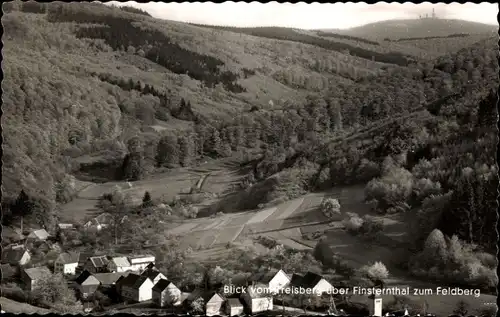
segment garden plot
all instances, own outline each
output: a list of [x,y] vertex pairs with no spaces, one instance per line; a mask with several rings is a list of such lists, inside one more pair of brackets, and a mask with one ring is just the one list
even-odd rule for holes
[[277,209],[276,207],[275,207],[267,209],[257,212],[250,220],[248,220],[247,224],[251,224],[258,223],[262,222],[271,216]]
[[193,248],[197,248],[200,241],[206,234],[206,232],[202,231],[195,231],[188,235],[181,238],[179,247],[185,249],[189,247]]
[[205,249],[206,248],[210,248],[214,243],[219,235],[219,231],[209,230],[205,230],[202,235],[197,244],[197,248],[201,248]]
[[226,244],[232,242],[236,240],[243,230],[244,226],[238,226],[236,227],[224,228],[224,229],[220,231],[218,236],[213,244],[213,246],[222,244]]
[[256,215],[248,212],[246,213],[239,214],[231,219],[226,225],[228,227],[244,225],[253,217]]
[[168,234],[177,235],[181,235],[183,234],[191,231],[200,225],[199,223],[195,222],[191,222],[187,223],[184,223],[174,228],[167,231]]
[[270,231],[276,231],[281,230],[284,222],[283,220],[271,220],[265,222],[250,224],[245,226],[248,230],[248,231],[256,234],[265,232]]
[[223,223],[225,219],[217,218],[219,219],[215,219],[203,225],[203,227],[200,226],[200,230],[209,230],[214,229]]
[[218,230],[224,228],[226,228],[228,223],[232,220],[232,217],[230,217],[226,216],[226,217],[221,219],[221,220],[216,226],[212,227],[212,229],[216,229]]
[[304,201],[304,198],[299,198],[301,199],[296,199],[289,202],[285,204],[284,208],[279,208],[278,212],[275,212],[272,217],[275,219],[286,219],[295,212],[295,210],[301,206]]

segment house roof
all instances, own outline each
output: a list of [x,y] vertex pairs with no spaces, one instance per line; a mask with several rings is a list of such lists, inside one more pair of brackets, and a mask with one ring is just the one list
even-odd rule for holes
[[92,264],[95,268],[101,268],[106,266],[109,262],[107,256],[103,255],[99,256],[97,256],[91,257],[89,258]]
[[324,278],[322,276],[311,272],[307,272],[303,277],[301,280],[301,286],[307,288],[312,288],[316,286],[320,281],[320,280]]
[[140,287],[145,281],[149,279],[148,277],[143,276],[132,273],[130,273],[125,277],[117,281],[121,287],[127,286],[136,289]]
[[302,286],[302,282],[303,276],[298,274],[294,274],[296,273],[292,274],[290,281],[290,285],[295,286]]
[[99,282],[96,278],[92,276],[92,274],[86,270],[85,270],[76,278],[75,282],[80,285],[81,285],[91,277],[93,277],[90,281],[93,281],[96,286]]
[[111,285],[116,283],[119,278],[127,276],[130,273],[98,273],[92,275],[103,285]]
[[[258,282],[267,284],[268,283],[282,270],[272,270],[270,271],[266,271],[257,273],[253,275],[252,274],[251,281],[254,282]],[[286,276],[290,279],[287,274],[286,274],[283,272],[285,276]]]
[[45,266],[41,266],[43,267],[37,267],[25,269],[24,271],[28,276],[30,279],[34,280],[42,278],[46,276],[50,276],[52,274],[49,269]]
[[164,279],[160,279],[154,286],[152,290],[158,292],[163,292],[170,284],[174,284],[172,282]]
[[3,251],[2,254],[2,259],[4,262],[11,263],[19,262],[27,251],[23,248],[17,248],[13,249],[8,249]]
[[68,229],[73,228],[73,224],[67,223],[60,223],[56,225],[61,229]]
[[110,260],[118,267],[130,267],[130,264],[127,258],[128,257],[122,256],[118,257],[114,257]]
[[132,255],[128,257],[129,260],[138,259],[148,258],[152,257],[154,258],[155,256],[151,254],[144,254],[140,255]]
[[28,238],[36,238],[42,240],[44,240],[48,238],[49,236],[48,232],[44,229],[38,229],[40,230],[35,230],[31,232],[28,236]]
[[152,262],[148,264],[145,269],[148,270],[148,269],[151,270],[157,270],[157,269],[154,263]]
[[92,253],[88,252],[80,252],[79,257],[78,263],[79,261],[79,263],[83,263],[87,261],[87,259],[91,257],[92,255]]
[[205,304],[208,303],[213,300],[218,298],[219,299],[223,301],[225,300],[224,297],[216,292],[212,291],[213,292],[208,292],[202,295],[202,296],[204,300]]
[[80,253],[70,252],[71,253],[64,252],[66,253],[61,253],[58,257],[56,261],[60,263],[66,264],[77,263],[79,262]]
[[[260,298],[269,297],[265,295],[267,294],[267,292],[266,292],[262,290],[268,288],[267,285],[262,284],[258,283],[247,287],[246,293],[252,298]],[[259,291],[256,289],[260,289]]]
[[152,269],[148,269],[141,273],[141,276],[145,276],[153,280],[157,277],[159,276],[157,275],[163,274],[157,270]]
[[241,302],[239,298],[228,298],[227,300],[227,304],[231,307],[241,307],[244,305]]

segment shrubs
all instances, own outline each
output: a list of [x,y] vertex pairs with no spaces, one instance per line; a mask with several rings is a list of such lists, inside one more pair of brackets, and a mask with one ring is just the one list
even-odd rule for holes
[[381,262],[375,262],[375,263],[369,266],[365,266],[361,268],[361,272],[367,277],[372,280],[381,280],[381,281],[388,278],[389,274],[389,272],[385,265]]
[[327,198],[322,201],[321,206],[321,208],[320,206],[322,212],[326,217],[330,219],[334,217],[336,215],[340,215],[340,209],[341,207],[339,201],[336,199],[331,198]]
[[413,176],[409,171],[403,168],[393,167],[386,171],[383,177],[370,181],[365,188],[365,197],[367,201],[373,200],[377,200],[377,210],[384,211],[392,207],[397,207],[404,203],[406,203],[411,196],[413,187]]
[[363,219],[356,215],[351,216],[351,217],[344,219],[342,223],[343,223],[347,231],[348,231],[351,233],[357,233],[363,225]]
[[469,245],[465,244],[455,236],[447,240],[440,230],[436,229],[431,232],[424,245],[424,249],[410,261],[409,268],[414,275],[430,278],[436,280],[447,280],[456,283],[456,281],[462,281],[466,284],[488,290],[494,289],[497,283],[496,268],[496,264],[494,260],[494,256],[483,253],[474,253]]
[[354,234],[361,234],[368,237],[372,237],[383,230],[383,222],[380,220],[366,214],[362,219],[355,213],[349,213],[349,218],[344,219],[343,222],[344,226],[349,233]]

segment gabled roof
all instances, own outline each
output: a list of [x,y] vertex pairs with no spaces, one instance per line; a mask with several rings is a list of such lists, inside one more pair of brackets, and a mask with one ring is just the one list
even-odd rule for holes
[[141,276],[145,276],[153,280],[158,277],[158,275],[162,274],[162,273],[156,270],[150,269],[148,269],[141,273]]
[[311,272],[307,272],[303,277],[301,281],[301,286],[305,288],[312,288],[316,286],[323,278],[322,276]]
[[128,257],[129,260],[138,259],[148,258],[152,257],[155,258],[155,256],[151,254],[144,254],[140,255],[132,255]]
[[295,287],[302,286],[302,282],[303,276],[295,273],[293,273],[290,280],[291,280],[290,283],[291,286],[297,286]]
[[16,263],[20,261],[24,255],[28,251],[23,248],[14,248],[16,249],[11,249],[3,250],[2,255],[2,260],[3,262],[12,263]]
[[66,252],[59,255],[56,261],[60,263],[67,264],[79,263],[79,260],[80,255],[81,254],[72,252],[68,253],[67,254]]
[[246,292],[251,298],[262,298],[270,296],[268,295],[269,293],[264,291],[264,289],[268,288],[268,286],[263,284],[258,283],[258,284],[251,285],[247,287]]
[[251,281],[253,282],[257,282],[267,284],[281,271],[288,279],[290,279],[287,274],[286,274],[281,270],[272,270],[270,271],[260,272],[253,275],[252,274]]
[[106,266],[109,262],[107,256],[103,255],[99,256],[89,257],[90,261],[95,268],[102,268]]
[[130,273],[125,277],[121,279],[119,279],[118,284],[122,287],[126,286],[132,288],[137,289],[144,284],[145,281],[149,279],[148,277],[143,276],[132,273]]
[[225,299],[224,297],[216,292],[212,292],[214,291],[206,293],[201,297],[203,297],[205,304],[206,304],[215,299],[218,299],[224,301]]
[[92,253],[88,252],[80,252],[79,257],[78,263],[79,261],[79,263],[83,263],[87,261],[87,259],[91,257],[92,255]]
[[156,292],[162,292],[171,284],[175,286],[172,282],[164,279],[160,279],[155,285],[152,290]]
[[154,263],[152,262],[148,264],[145,269],[146,270],[150,269],[151,270],[157,270],[157,269]]
[[24,271],[28,276],[30,279],[34,280],[42,278],[48,276],[52,275],[52,274],[49,269],[45,266],[41,266],[43,267],[37,267],[25,269]]
[[81,285],[92,275],[89,271],[85,270],[75,279],[75,283]]
[[128,275],[130,273],[98,273],[92,275],[103,285],[110,285],[115,284],[120,277],[124,276],[124,277]]
[[240,300],[239,298],[229,298],[225,301],[227,301],[227,305],[229,305],[231,307],[242,307],[243,305]]
[[40,230],[35,230],[31,232],[28,236],[28,238],[34,238],[42,240],[46,240],[49,236],[48,232],[44,229],[38,229]]
[[118,257],[113,257],[110,262],[112,262],[118,267],[130,267],[130,263],[127,258],[128,257],[122,256]]

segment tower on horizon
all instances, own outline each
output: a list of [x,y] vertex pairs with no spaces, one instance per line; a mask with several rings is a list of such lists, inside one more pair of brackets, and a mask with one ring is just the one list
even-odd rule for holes
[[433,7],[432,14],[432,18],[435,19],[436,17],[435,10]]

